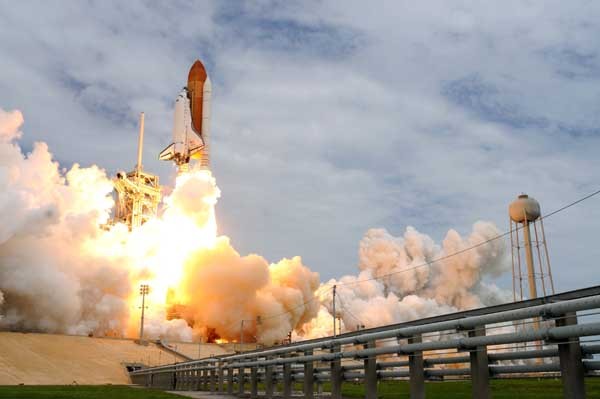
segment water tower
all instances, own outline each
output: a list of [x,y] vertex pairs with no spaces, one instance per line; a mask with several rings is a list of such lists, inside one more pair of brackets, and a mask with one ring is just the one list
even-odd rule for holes
[[[538,286],[543,296],[555,293],[549,258],[540,206],[539,202],[526,194],[522,194],[509,205],[510,228],[512,253],[513,287],[513,295],[515,301],[524,299],[523,286],[525,275],[528,281],[530,300],[539,296]],[[526,265],[526,271],[522,265]]]

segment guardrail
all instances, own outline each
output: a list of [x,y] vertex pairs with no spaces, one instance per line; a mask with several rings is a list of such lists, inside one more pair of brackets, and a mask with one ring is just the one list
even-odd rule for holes
[[600,352],[600,344],[580,344],[580,338],[600,335],[600,322],[594,322],[592,317],[600,307],[600,286],[584,289],[531,300],[451,314],[330,337],[233,355],[228,355],[139,370],[129,373],[133,383],[157,388],[181,390],[206,390],[258,397],[258,384],[264,382],[264,397],[273,398],[278,381],[283,383],[281,395],[285,398],[291,397],[294,382],[302,382],[304,398],[314,398],[315,390],[321,394],[323,381],[330,381],[332,398],[340,398],[343,381],[363,381],[367,398],[377,398],[377,385],[380,380],[409,379],[411,399],[425,398],[425,379],[472,378],[472,398],[484,399],[490,397],[489,378],[519,375],[562,375],[564,397],[572,399],[585,398],[584,375],[595,375],[600,368],[600,361],[594,360],[593,355]]

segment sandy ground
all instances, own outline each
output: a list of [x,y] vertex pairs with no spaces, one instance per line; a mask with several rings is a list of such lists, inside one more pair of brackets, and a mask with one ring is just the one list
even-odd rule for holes
[[[72,384],[129,384],[130,380],[125,368],[125,363],[140,363],[151,366],[171,363],[184,360],[161,349],[153,343],[144,346],[136,344],[133,340],[45,334],[0,332],[0,385],[31,384]],[[184,353],[195,349],[195,358],[198,353],[198,344],[190,344],[172,343]],[[226,351],[217,345],[205,345],[202,355],[219,354],[218,350]]]

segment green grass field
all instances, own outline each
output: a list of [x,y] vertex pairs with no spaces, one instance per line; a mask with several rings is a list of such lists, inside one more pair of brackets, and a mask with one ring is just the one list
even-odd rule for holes
[[[553,379],[523,379],[499,380],[491,380],[492,398],[497,399],[563,399],[561,380]],[[426,382],[426,398],[433,399],[441,398],[446,399],[456,399],[471,398],[471,381],[446,381],[444,382]],[[379,397],[383,399],[409,399],[409,389],[407,381],[388,381],[380,384],[378,388]],[[345,383],[343,387],[343,396],[350,398],[364,398],[364,390],[362,385]],[[600,378],[586,379],[586,398],[600,398]]]
[[[104,385],[106,386],[0,386],[0,399],[106,399],[173,399],[182,397],[155,390],[118,386]],[[560,380],[550,379],[537,380],[533,379],[492,380],[491,385],[493,399],[557,399],[562,398],[562,386]],[[467,381],[448,381],[444,382],[430,382],[426,384],[427,399],[449,399],[470,398],[471,383]],[[403,381],[384,382],[379,385],[379,398],[384,399],[408,399],[408,383]],[[364,397],[363,387],[359,384],[344,383],[343,394],[345,398],[359,398]],[[600,398],[600,378],[590,378],[586,380],[587,398]]]
[[103,399],[181,399],[181,396],[167,393],[158,390],[107,385],[97,386],[0,386],[0,398],[3,399]]

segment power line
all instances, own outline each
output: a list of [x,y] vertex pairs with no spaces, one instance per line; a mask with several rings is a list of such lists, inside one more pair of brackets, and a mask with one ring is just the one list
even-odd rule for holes
[[[442,256],[415,266],[397,271],[388,273],[370,278],[348,282],[338,282],[337,285],[352,285],[367,281],[379,280],[394,275],[410,271],[436,263],[472,250],[495,241],[523,228],[521,225],[516,228],[508,231],[471,246],[447,255]],[[600,194],[600,190],[597,190],[554,211],[539,218],[542,219],[546,219],[569,208],[578,204],[590,198]]]
[[541,217],[541,219],[544,219],[552,216],[567,209],[584,201],[590,198],[599,194],[600,194],[600,190],[591,193],[583,197],[564,206],[548,214]]

